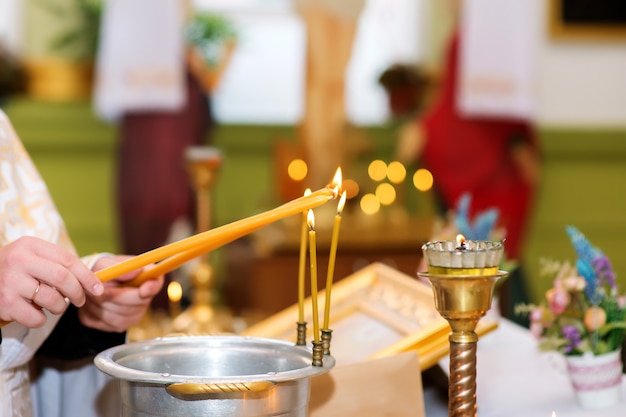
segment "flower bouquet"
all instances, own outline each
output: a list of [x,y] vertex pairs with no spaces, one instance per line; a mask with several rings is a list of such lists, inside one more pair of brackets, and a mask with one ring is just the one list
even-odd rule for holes
[[530,331],[540,340],[539,349],[556,351],[565,355],[578,356],[588,352],[598,355],[619,349],[622,345],[626,330],[626,297],[619,294],[615,275],[609,259],[602,251],[591,245],[582,233],[572,226],[568,226],[566,230],[578,257],[576,263],[542,260],[541,275],[553,277],[553,287],[546,292],[546,300],[539,306],[530,306]]
[[540,305],[522,306],[520,311],[528,313],[530,317],[530,331],[539,341],[539,349],[543,351],[554,351],[564,355],[572,383],[580,404],[586,408],[598,408],[614,404],[619,401],[623,365],[621,361],[620,353],[626,330],[626,298],[619,294],[615,275],[608,257],[600,250],[592,245],[579,230],[569,225],[566,230],[577,255],[576,263],[542,260],[541,274],[553,278],[553,287],[547,291],[545,299]]

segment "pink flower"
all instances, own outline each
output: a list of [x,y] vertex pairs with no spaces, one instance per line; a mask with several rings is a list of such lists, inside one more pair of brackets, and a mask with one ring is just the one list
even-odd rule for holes
[[540,339],[542,336],[544,328],[540,322],[531,322],[529,328],[530,332],[536,339]]
[[531,322],[543,323],[544,310],[543,307],[537,307],[530,312],[529,318]]
[[570,296],[568,292],[561,288],[552,288],[546,292],[546,297],[551,311],[556,315],[563,313],[567,308],[570,301]]

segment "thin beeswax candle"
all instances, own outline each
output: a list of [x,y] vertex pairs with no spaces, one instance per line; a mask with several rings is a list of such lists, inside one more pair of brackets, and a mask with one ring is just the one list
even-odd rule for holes
[[331,293],[334,274],[335,264],[338,242],[339,232],[341,221],[341,216],[346,200],[346,192],[344,191],[339,202],[336,215],[334,221],[330,251],[325,291],[325,304],[323,329],[329,329],[329,322],[331,299]]
[[311,285],[312,315],[313,327],[313,338],[314,342],[319,342],[320,338],[318,307],[317,273],[316,244],[316,236],[313,211],[309,210],[307,218],[307,222],[309,227],[309,249],[310,253]]
[[[304,320],[305,279],[306,263],[307,235],[308,226],[307,221],[307,211],[302,211],[301,232],[301,236],[299,258],[298,283],[298,322],[303,324]],[[306,196],[311,194],[311,190],[307,188],[304,194]]]

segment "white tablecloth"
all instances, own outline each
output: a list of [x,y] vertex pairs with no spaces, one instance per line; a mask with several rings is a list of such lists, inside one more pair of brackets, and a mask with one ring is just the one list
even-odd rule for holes
[[[598,410],[584,410],[577,402],[569,380],[564,359],[558,354],[538,351],[536,342],[528,330],[504,319],[500,319],[499,328],[479,339],[477,354],[477,405],[479,417],[551,417],[553,411],[557,417],[626,417],[626,378],[622,377],[622,402],[615,406]],[[440,401],[431,393],[425,392],[426,417],[447,417],[447,405]],[[449,361],[447,357],[439,364],[447,372],[449,368]]]

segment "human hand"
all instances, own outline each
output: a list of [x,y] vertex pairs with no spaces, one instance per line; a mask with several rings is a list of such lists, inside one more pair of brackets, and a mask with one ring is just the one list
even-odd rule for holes
[[[152,298],[162,289],[164,282],[164,276],[147,280],[137,287],[127,286],[121,284],[136,277],[142,270],[138,270],[123,275],[104,284],[104,293],[98,296],[88,296],[85,305],[77,311],[81,324],[96,329],[111,332],[123,332],[140,321],[150,305]],[[125,255],[117,255],[102,258],[96,263],[93,269],[97,271],[133,257]]]
[[104,287],[96,275],[84,265],[78,257],[57,245],[35,237],[24,236],[0,248],[0,319],[4,321],[14,321],[31,328],[43,326],[47,316],[40,310],[43,308],[55,314],[62,314],[67,306],[66,296],[78,308],[85,303],[87,295],[97,296],[103,293]]

